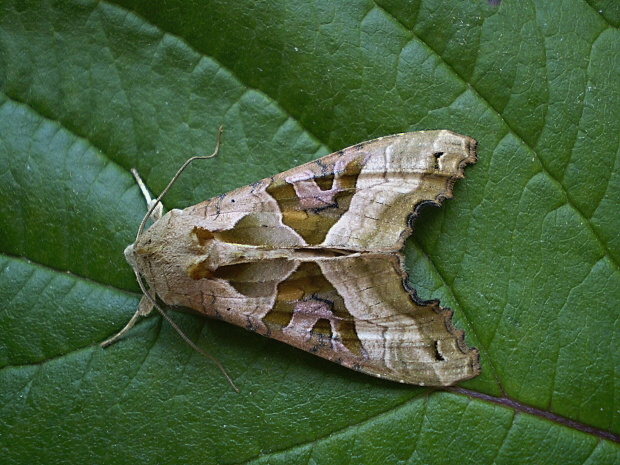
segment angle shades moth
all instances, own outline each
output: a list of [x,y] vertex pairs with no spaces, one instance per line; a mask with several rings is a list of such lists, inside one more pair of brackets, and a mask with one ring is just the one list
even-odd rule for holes
[[462,177],[465,166],[476,162],[476,142],[471,138],[445,130],[398,134],[364,142],[182,210],[173,209],[155,222],[124,251],[138,278],[147,283],[149,298],[143,301],[131,322],[108,344],[126,332],[140,315],[148,313],[156,296],[167,305],[187,307],[201,314],[226,321],[289,344],[358,371],[402,383],[444,387],[476,376],[480,371],[478,351],[465,345],[463,332],[452,327],[452,310],[440,307],[438,300],[422,301],[409,286],[400,251],[422,204],[438,204],[452,195],[453,182]]

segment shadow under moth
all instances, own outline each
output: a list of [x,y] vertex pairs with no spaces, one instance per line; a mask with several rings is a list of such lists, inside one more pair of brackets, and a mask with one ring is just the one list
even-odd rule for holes
[[187,307],[201,314],[223,320],[286,343],[363,373],[403,383],[444,387],[480,374],[478,350],[466,346],[463,332],[452,327],[452,310],[440,307],[438,300],[421,301],[409,285],[400,251],[421,205],[437,204],[452,196],[452,184],[463,175],[464,166],[476,162],[476,142],[471,138],[445,130],[396,134],[359,144],[182,210],[174,209],[158,219],[143,233],[144,220],[135,243],[128,246],[124,254],[148,292],[131,322],[105,345],[121,337],[139,318],[151,310],[157,296],[166,305]]

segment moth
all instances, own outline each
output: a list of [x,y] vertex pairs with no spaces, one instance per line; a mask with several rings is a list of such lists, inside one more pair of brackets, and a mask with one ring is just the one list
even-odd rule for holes
[[[451,325],[452,310],[440,307],[438,300],[422,301],[408,283],[401,250],[421,206],[429,204],[439,205],[443,198],[451,198],[454,181],[463,177],[463,167],[476,161],[476,140],[445,130],[395,134],[359,144],[182,210],[173,209],[155,222],[124,251],[137,276],[147,284],[150,301],[156,297],[169,306],[184,306],[204,315],[226,321],[367,374],[403,383],[444,387],[480,374],[478,350],[465,346],[464,332]],[[153,303],[144,300],[133,319],[116,338],[126,332],[138,316],[149,312]]]

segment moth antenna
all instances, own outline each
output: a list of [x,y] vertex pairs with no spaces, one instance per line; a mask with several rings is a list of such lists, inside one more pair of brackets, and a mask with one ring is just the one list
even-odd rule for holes
[[157,303],[155,300],[146,289],[140,276],[137,276],[139,284],[143,293],[151,303],[183,339],[186,343],[196,351],[210,360],[215,363],[215,364],[222,373],[234,390],[239,394],[240,390],[236,386],[227,372],[219,360],[196,345],[179,327],[170,317]]
[[[131,264],[144,297],[146,297],[150,304],[147,310],[143,309],[142,300],[138,309],[122,330],[112,337],[101,343],[101,346],[105,348],[115,342],[123,336],[133,327],[140,317],[148,314],[154,306],[157,310],[183,339],[188,344],[197,352],[214,362],[234,390],[238,393],[240,392],[219,360],[207,352],[198,347],[179,327],[156,302],[154,298],[147,290],[135,264]],[[148,219],[151,218],[155,221],[162,217],[163,210],[162,199],[189,164],[195,160],[213,158],[218,153],[220,145],[221,134],[224,126],[220,126],[217,137],[216,146],[212,154],[208,156],[195,156],[188,159],[181,167],[156,199],[152,199],[150,194],[143,181],[134,167],[131,171],[147,202],[148,210],[140,224],[136,238],[136,242],[140,237]]]
[[[161,204],[162,199],[176,181],[181,174],[187,167],[192,162],[198,159],[209,159],[215,157],[219,151],[221,135],[223,130],[223,126],[220,126],[217,137],[216,146],[213,153],[208,156],[194,156],[188,159],[180,168],[157,198],[153,201],[147,213],[140,224],[136,238],[136,242],[142,233],[148,219],[153,213],[157,206]],[[150,200],[150,195],[146,198]]]
[[203,356],[207,358],[213,362],[218,368],[227,380],[235,392],[240,393],[240,391],[237,387],[232,380],[230,376],[219,360],[207,352],[203,350],[187,337],[174,321],[167,314],[164,310],[159,307],[159,305],[155,304],[155,307],[166,320],[184,340],[188,344],[196,351]]

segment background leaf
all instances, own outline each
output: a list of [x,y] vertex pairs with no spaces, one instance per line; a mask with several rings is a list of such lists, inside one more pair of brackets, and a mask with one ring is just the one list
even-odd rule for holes
[[[613,0],[503,1],[212,1],[184,0],[68,1],[0,0],[0,402],[0,453],[3,463],[367,463],[611,463],[620,461],[620,384],[618,303],[620,299],[620,130],[620,11]],[[158,316],[145,319],[126,338],[104,351],[97,344],[120,329],[137,307],[139,291],[121,251],[132,241],[146,206],[128,170],[135,165],[152,191],[158,193],[189,155],[211,153],[219,125],[226,126],[219,157],[190,167],[166,198],[166,208],[181,208],[355,143],[395,132],[447,128],[479,140],[479,161],[456,186],[455,197],[439,209],[425,209],[405,250],[412,283],[423,298],[437,298],[455,310],[455,324],[466,330],[468,342],[481,350],[483,371],[479,377],[443,392],[398,385],[365,376],[223,323],[181,314],[172,315],[190,337],[221,360],[243,393],[234,393],[214,366],[187,346]]]

